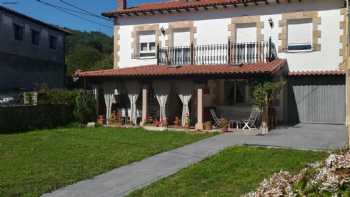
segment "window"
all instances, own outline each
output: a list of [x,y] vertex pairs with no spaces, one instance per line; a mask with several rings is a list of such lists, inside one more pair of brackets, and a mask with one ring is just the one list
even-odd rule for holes
[[257,30],[256,23],[247,23],[245,24],[237,24],[236,27],[236,43],[245,43],[256,42],[257,40]]
[[173,32],[173,46],[176,47],[189,47],[190,45],[190,30],[188,29],[178,29]]
[[173,47],[172,52],[173,60],[172,60],[175,65],[190,64],[191,62],[191,52],[190,48],[191,42],[191,36],[190,29],[186,28],[184,29],[175,29],[173,33]]
[[242,104],[249,103],[250,99],[249,91],[249,87],[247,81],[225,81],[224,86],[224,99],[225,105],[229,105]]
[[155,58],[156,56],[156,47],[155,36],[155,32],[153,31],[148,31],[146,32],[141,32],[139,35],[139,52],[140,58]]
[[49,36],[49,45],[50,49],[57,49],[57,37],[53,36]]
[[36,30],[32,29],[31,32],[31,36],[32,44],[35,45],[39,45],[40,39],[40,32]]
[[312,19],[301,19],[299,20],[289,20],[288,23],[288,51],[294,52],[301,51],[308,51],[312,50],[313,30],[313,26]]
[[13,24],[14,32],[14,39],[20,41],[22,41],[24,38],[24,27],[20,25],[16,24]]

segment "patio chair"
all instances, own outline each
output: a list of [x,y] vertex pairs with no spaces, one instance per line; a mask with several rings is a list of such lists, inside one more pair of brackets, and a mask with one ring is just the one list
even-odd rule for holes
[[256,109],[253,109],[250,114],[249,119],[243,120],[239,123],[243,125],[242,129],[244,130],[247,129],[247,130],[256,129],[256,124],[260,116],[260,111]]
[[212,118],[214,122],[214,126],[217,126],[215,127],[220,128],[220,120],[216,114],[215,110],[213,109],[211,109],[209,110]]

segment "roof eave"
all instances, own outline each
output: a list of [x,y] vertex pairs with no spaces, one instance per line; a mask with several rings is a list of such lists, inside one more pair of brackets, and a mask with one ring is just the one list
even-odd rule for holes
[[145,13],[152,12],[150,13],[156,12],[163,13],[163,11],[166,13],[170,13],[174,11],[177,13],[180,11],[183,12],[188,12],[192,10],[190,9],[194,9],[198,12],[199,8],[206,10],[209,8],[218,9],[224,9],[231,6],[233,7],[237,7],[238,5],[242,5],[247,6],[251,4],[254,5],[258,5],[262,3],[266,4],[267,0],[249,0],[251,1],[233,2],[231,1],[218,3],[198,4],[190,4],[179,6],[174,7],[154,8],[137,8],[139,9],[131,8],[122,10],[118,10],[102,13],[103,16],[111,18],[114,17],[125,16],[138,15],[138,13]]

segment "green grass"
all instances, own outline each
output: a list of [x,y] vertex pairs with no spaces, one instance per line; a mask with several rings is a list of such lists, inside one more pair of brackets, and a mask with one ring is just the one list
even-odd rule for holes
[[0,135],[0,196],[21,196],[28,197],[39,196],[44,193],[61,187],[102,173],[112,169],[144,158],[171,149],[199,140],[212,135],[213,134],[189,134],[177,132],[148,132],[141,129],[117,129],[97,128],[91,129],[66,128],[59,129],[35,131],[21,134],[5,135]]
[[264,178],[268,178],[272,174],[281,170],[288,170],[294,173],[303,168],[308,163],[323,159],[327,156],[327,153],[321,152],[301,151],[277,149],[271,149],[248,147],[234,147],[226,150],[212,157],[197,164],[191,166],[170,177],[161,180],[143,189],[137,191],[129,195],[129,197],[160,197],[164,196],[171,197],[198,197],[208,196],[217,197],[237,197],[255,189]]

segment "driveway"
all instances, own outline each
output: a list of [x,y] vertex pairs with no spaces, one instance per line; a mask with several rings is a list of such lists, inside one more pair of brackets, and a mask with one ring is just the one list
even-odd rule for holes
[[49,194],[42,195],[45,197],[119,197],[124,196],[133,191],[150,184],[162,178],[169,176],[190,165],[198,162],[221,151],[226,148],[237,145],[245,145],[272,146],[297,149],[326,150],[327,149],[337,149],[345,146],[347,138],[346,130],[344,126],[340,125],[305,125],[301,124],[293,127],[288,127],[276,129],[266,136],[239,136],[231,133],[227,133],[209,138],[195,143],[153,156],[145,159],[113,170],[88,180],[82,181],[67,187],[60,189]]

